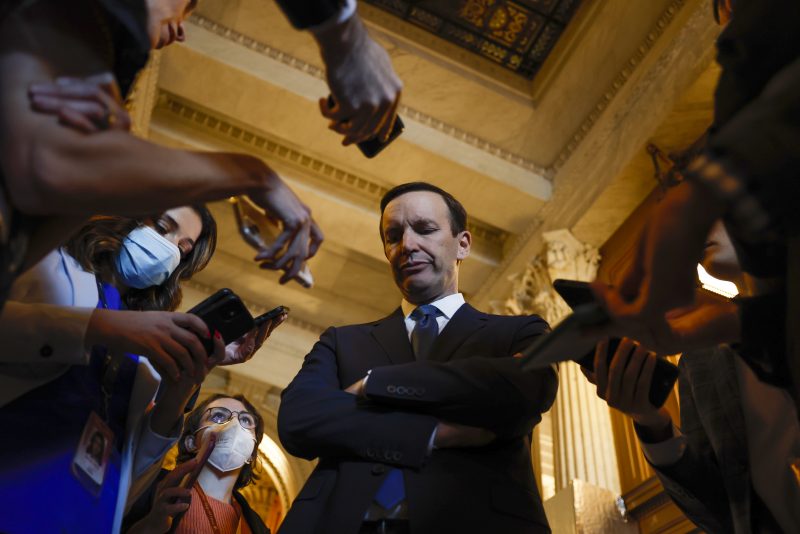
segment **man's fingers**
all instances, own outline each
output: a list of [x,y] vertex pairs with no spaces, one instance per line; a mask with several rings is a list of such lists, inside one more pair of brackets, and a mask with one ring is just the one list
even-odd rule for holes
[[392,104],[389,110],[384,116],[381,124],[379,125],[377,135],[378,139],[383,143],[387,141],[391,134],[397,119],[397,110],[399,106],[400,99],[400,95],[398,92],[398,97]]
[[255,260],[265,262],[260,266],[263,268],[278,269],[278,267],[273,267],[274,263],[280,258],[276,258],[277,254],[285,247],[287,243],[291,241],[298,230],[285,227],[283,231],[269,247],[261,251],[256,255]]
[[321,229],[316,222],[317,221],[311,220],[309,245],[306,260],[312,257],[316,254],[324,240],[324,235]]
[[649,393],[654,376],[654,372],[658,358],[654,352],[648,352],[642,367],[640,376],[636,383],[636,388],[634,394],[635,401],[638,406],[650,406]]
[[618,347],[609,367],[609,373],[606,399],[613,405],[619,404],[621,387],[624,372],[631,354],[635,347],[635,342],[627,338],[623,338]]
[[648,351],[638,344],[630,356],[624,371],[620,391],[620,400],[628,407],[633,407],[635,398],[635,394],[642,367],[646,360]]
[[363,141],[368,139],[374,131],[375,125],[379,119],[377,116],[378,107],[371,104],[362,106],[362,108],[358,110],[357,114],[349,119],[351,126],[342,143],[345,146]]
[[59,123],[78,130],[83,133],[93,133],[99,131],[97,124],[88,118],[70,108],[65,107],[58,110],[58,115]]

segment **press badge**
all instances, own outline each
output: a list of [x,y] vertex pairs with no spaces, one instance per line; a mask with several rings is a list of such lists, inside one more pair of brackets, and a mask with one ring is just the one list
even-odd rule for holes
[[96,413],[92,411],[83,430],[79,443],[71,464],[71,471],[81,484],[94,496],[98,496],[101,492],[109,461],[111,450],[114,445],[114,434],[108,426]]

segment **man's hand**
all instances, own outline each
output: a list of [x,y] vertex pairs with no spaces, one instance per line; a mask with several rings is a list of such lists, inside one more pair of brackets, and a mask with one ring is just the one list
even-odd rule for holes
[[634,335],[643,328],[653,331],[656,336],[665,326],[665,315],[668,311],[691,304],[694,296],[697,263],[701,260],[705,242],[713,222],[720,217],[722,209],[721,203],[712,197],[703,187],[692,182],[685,182],[669,190],[646,225],[639,241],[633,263],[619,280],[614,280],[612,288],[597,283],[593,286],[598,297],[604,304],[615,322],[618,332]]
[[655,408],[649,401],[649,392],[653,377],[657,355],[648,351],[638,343],[628,338],[623,338],[609,364],[608,361],[608,341],[601,341],[596,347],[593,373],[582,367],[582,371],[589,381],[597,386],[597,395],[611,406],[629,416],[638,424],[648,430],[656,441],[662,441],[671,435],[671,418],[664,408]]
[[32,109],[39,112],[58,116],[60,123],[86,133],[93,133],[109,129],[127,131],[131,129],[131,118],[123,106],[119,89],[112,73],[107,72],[86,78],[60,77],[52,83],[36,83],[29,86],[29,97]]
[[295,278],[302,268],[304,262],[316,253],[324,238],[321,230],[311,216],[311,211],[275,173],[271,171],[272,175],[269,188],[249,193],[248,196],[270,216],[280,220],[283,226],[283,231],[269,248],[258,253],[254,260],[261,262],[261,269],[284,270],[279,282],[284,284]]
[[358,143],[374,137],[386,142],[391,132],[401,96],[402,83],[394,71],[388,53],[370,37],[359,16],[355,14],[344,22],[314,33],[321,51],[321,55],[326,67],[326,74],[334,105],[330,106],[327,98],[320,98],[321,113],[331,121],[329,127],[344,136],[343,145]]
[[358,397],[363,398],[365,395],[364,389],[367,377],[364,377],[344,389],[345,392],[352,394]]
[[442,421],[438,423],[434,440],[434,448],[441,448],[481,447],[487,445],[496,439],[496,434],[484,428],[474,427],[452,423]]
[[246,362],[259,350],[265,341],[278,326],[283,323],[289,314],[284,313],[277,317],[252,330],[237,340],[227,345],[224,351],[224,355],[220,360],[214,359],[213,364],[221,366],[234,365]]
[[197,460],[193,459],[176,466],[174,470],[167,474],[157,487],[150,512],[142,519],[131,527],[128,534],[159,534],[168,532],[171,528],[173,520],[175,516],[188,510],[191,502],[191,488],[180,488],[180,483],[184,477],[197,467]]

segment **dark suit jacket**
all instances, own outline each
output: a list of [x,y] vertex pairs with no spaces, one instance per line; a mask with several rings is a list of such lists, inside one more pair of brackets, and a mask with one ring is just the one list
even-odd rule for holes
[[338,14],[345,2],[342,0],[276,0],[279,5],[294,27],[302,29],[319,25]]
[[679,384],[681,417],[681,432],[687,437],[687,448],[681,459],[674,465],[654,468],[669,495],[691,520],[707,532],[724,534],[757,532],[762,533],[781,532],[771,514],[754,491],[751,484],[745,424],[738,381],[733,359],[739,356],[726,346],[684,354],[680,361],[681,375]]
[[[550,532],[535,482],[531,463],[530,432],[554,400],[558,380],[553,369],[525,373],[510,356],[523,349],[536,337],[548,331],[548,325],[538,317],[506,317],[487,315],[464,303],[441,332],[427,361],[415,361],[400,309],[374,323],[327,329],[307,357],[299,373],[284,392],[277,422],[282,443],[289,453],[308,459],[319,458],[319,464],[296,499],[279,531],[284,534],[357,533],[364,515],[390,467],[403,468],[411,528],[413,533],[543,533]],[[439,419],[488,428],[498,435],[496,442],[481,448],[438,449],[428,453],[428,443]],[[362,378],[372,369],[366,388],[367,402],[341,390]]]

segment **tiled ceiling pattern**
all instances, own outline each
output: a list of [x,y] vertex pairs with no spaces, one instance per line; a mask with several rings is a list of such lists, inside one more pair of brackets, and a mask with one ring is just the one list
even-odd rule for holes
[[529,80],[533,79],[575,12],[582,0],[519,0],[515,1],[497,0],[361,0],[389,12],[442,38],[470,51],[500,64],[507,69]]

